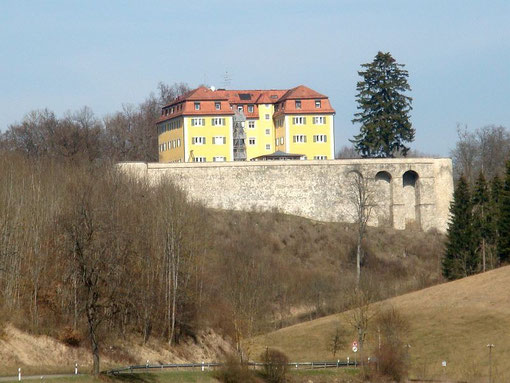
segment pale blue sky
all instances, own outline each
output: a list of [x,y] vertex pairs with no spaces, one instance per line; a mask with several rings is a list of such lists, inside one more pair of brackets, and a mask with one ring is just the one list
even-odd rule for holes
[[456,140],[456,123],[466,124],[472,129],[488,124],[500,124],[510,128],[510,1],[430,0],[331,1],[327,0],[186,1],[44,1],[0,0],[0,130],[19,120],[30,110],[46,107],[60,114],[88,105],[100,116],[120,109],[123,103],[140,103],[160,82],[186,82],[193,86],[199,83],[222,86],[225,70],[232,76],[231,88],[287,88],[303,84],[329,96],[336,111],[336,148],[343,146],[360,129],[350,122],[356,110],[355,91],[360,63],[370,62],[379,50],[391,52],[398,62],[406,64],[414,98],[412,120],[417,133],[413,148],[433,154],[448,155]]

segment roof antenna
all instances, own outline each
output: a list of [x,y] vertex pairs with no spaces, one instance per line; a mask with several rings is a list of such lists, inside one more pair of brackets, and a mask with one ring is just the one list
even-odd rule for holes
[[229,88],[231,84],[231,77],[229,75],[228,71],[225,71],[224,77],[223,80],[224,80],[223,83],[225,89]]

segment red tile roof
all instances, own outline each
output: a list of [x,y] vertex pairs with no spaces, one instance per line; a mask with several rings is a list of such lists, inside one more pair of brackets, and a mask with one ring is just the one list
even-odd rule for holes
[[[291,114],[312,114],[335,113],[330,104],[328,97],[317,92],[303,85],[300,85],[294,88],[286,90],[278,90],[274,89],[266,90],[233,90],[217,89],[213,90],[205,87],[200,87],[190,91],[174,100],[169,104],[163,107],[163,110],[174,108],[174,113],[162,114],[159,119],[160,122],[184,115],[234,115],[233,109],[239,105],[243,105],[245,114],[247,118],[258,118],[258,104],[275,104],[285,102],[285,108],[278,111],[274,115]],[[200,104],[200,109],[196,110],[193,103],[201,101],[215,101],[221,103],[221,110],[216,110],[215,103],[209,102],[204,102]],[[302,109],[295,109],[295,102],[290,100],[302,100]],[[247,113],[247,105],[254,105],[254,113]],[[315,108],[315,100],[321,100],[321,108]],[[178,104],[182,106],[177,108]]]

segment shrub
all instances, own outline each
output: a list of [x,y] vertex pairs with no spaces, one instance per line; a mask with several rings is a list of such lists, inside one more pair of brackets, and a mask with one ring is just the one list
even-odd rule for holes
[[237,357],[233,355],[229,355],[226,359],[224,364],[222,368],[217,371],[214,375],[214,377],[223,383],[255,383],[258,381],[253,373],[248,369],[247,365],[241,363]]
[[408,366],[406,354],[406,351],[402,344],[398,343],[386,343],[381,345],[380,349],[376,351],[376,355],[379,367],[379,374],[385,377],[389,378],[393,381],[400,382],[406,378],[408,370]]
[[65,327],[62,332],[60,336],[60,340],[65,344],[71,347],[79,347],[82,341],[83,341],[83,337],[78,331],[74,330],[70,327]]
[[264,364],[264,376],[267,382],[272,383],[282,383],[286,381],[286,375],[288,367],[288,358],[283,352],[273,349],[266,349],[266,351],[260,356]]

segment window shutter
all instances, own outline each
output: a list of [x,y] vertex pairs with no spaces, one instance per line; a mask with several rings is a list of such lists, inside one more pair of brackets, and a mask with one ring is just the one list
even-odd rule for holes
[[226,137],[223,137],[223,144],[226,144]]
[[306,124],[306,117],[303,117],[303,124]]
[[296,140],[296,136],[293,136],[293,141],[295,144]]
[[324,142],[327,142],[327,137],[328,136],[324,135]]

